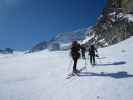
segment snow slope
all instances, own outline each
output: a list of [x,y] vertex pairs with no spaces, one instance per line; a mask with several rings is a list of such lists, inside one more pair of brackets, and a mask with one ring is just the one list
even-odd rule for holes
[[[132,100],[133,98],[133,60],[132,62],[133,56],[133,49],[132,51],[133,46],[132,41],[133,43],[133,36],[131,38],[120,43],[104,49],[99,49],[100,58],[97,59],[97,64],[94,68],[89,64],[89,60],[87,58],[87,62],[86,67],[88,68],[81,73],[80,77],[76,76],[69,79],[65,79],[68,73],[70,73],[72,69],[72,61],[69,55],[69,51],[59,52],[50,52],[46,50],[44,51],[28,54],[5,55],[0,55],[0,100]],[[85,63],[81,58],[78,63],[78,68],[83,68]]]

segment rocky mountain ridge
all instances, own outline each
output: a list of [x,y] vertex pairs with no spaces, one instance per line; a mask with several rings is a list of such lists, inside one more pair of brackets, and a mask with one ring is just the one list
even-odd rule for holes
[[70,44],[73,40],[77,40],[81,42],[80,43],[84,44],[87,46],[91,45],[89,44],[94,44],[98,47],[104,47],[112,45],[124,40],[128,38],[133,35],[133,11],[133,0],[108,0],[107,3],[107,4],[103,10],[101,15],[97,18],[97,22],[96,22],[95,26],[94,26],[87,28],[80,29],[76,31],[72,32],[65,32],[57,34],[57,36],[52,39],[48,42],[42,42],[34,46],[31,50],[32,51],[38,51],[48,48],[46,49],[53,50],[65,50],[69,48]]
[[132,15],[131,10],[133,7],[129,5],[133,5],[133,4],[132,0],[108,0],[107,5],[103,10],[102,14],[99,17],[95,26],[93,26],[93,30],[91,34],[95,35],[94,36],[94,38],[90,39],[87,43],[86,41],[86,45],[93,43],[94,43],[99,47],[103,47],[115,44],[128,38],[133,35],[133,28],[132,30],[133,24],[133,13]]

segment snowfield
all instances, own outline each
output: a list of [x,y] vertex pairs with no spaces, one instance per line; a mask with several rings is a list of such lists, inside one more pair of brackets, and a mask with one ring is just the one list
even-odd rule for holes
[[[76,76],[69,78],[71,79],[66,79],[67,75],[72,71],[72,61],[69,55],[69,51],[65,51],[51,52],[47,50],[35,53],[28,54],[0,55],[0,100],[133,100],[133,42],[133,36],[131,38],[113,46],[101,49],[98,50],[100,57],[96,59],[97,65],[94,67],[89,64],[89,59],[86,60],[87,64],[86,65],[86,69],[81,72],[80,76]],[[78,67],[79,69],[85,66],[85,60],[80,59],[78,63]]]

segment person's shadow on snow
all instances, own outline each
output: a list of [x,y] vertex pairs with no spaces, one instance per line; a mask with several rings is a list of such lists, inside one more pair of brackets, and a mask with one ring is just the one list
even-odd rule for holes
[[110,66],[115,65],[113,66],[119,65],[123,65],[127,63],[124,61],[120,61],[118,62],[106,63],[97,64],[94,66]]
[[113,73],[107,73],[103,72],[99,73],[87,72],[82,72],[78,75],[81,77],[93,76],[102,77],[109,77],[118,79],[122,78],[126,78],[133,77],[133,75],[131,74],[126,73],[128,72],[122,71],[121,72]]

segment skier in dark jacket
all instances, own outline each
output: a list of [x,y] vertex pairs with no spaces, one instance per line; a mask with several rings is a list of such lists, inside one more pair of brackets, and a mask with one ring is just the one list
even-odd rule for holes
[[97,64],[95,62],[95,58],[97,50],[94,45],[91,45],[89,49],[90,61],[91,64],[93,65]]
[[82,45],[81,48],[82,58],[85,59],[86,59],[85,55],[86,49],[84,45]]
[[77,73],[80,72],[76,69],[77,65],[77,62],[80,57],[80,51],[81,47],[79,43],[76,41],[75,40],[72,44],[71,51],[71,55],[73,59],[74,62],[73,67],[73,73]]

